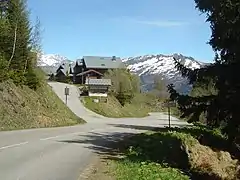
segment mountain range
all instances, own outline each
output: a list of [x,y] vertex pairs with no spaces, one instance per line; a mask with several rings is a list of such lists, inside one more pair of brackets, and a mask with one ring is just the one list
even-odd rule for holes
[[[185,66],[192,69],[198,69],[207,64],[196,60],[194,58],[182,55],[183,54],[178,54],[168,55],[159,54],[155,55],[150,55],[138,56],[134,57],[122,58],[122,60],[126,65],[129,70],[133,73],[137,74],[140,78],[142,83],[142,88],[144,91],[148,91],[152,89],[154,85],[154,77],[160,77],[168,84],[173,83],[176,89],[181,93],[187,93],[191,90],[191,86],[188,83],[187,79],[182,77],[179,71],[175,67],[174,60],[174,56],[178,60]],[[47,73],[52,72],[54,73],[59,65],[64,62],[72,62],[66,57],[60,55],[48,54],[41,54],[38,61],[38,65]]]

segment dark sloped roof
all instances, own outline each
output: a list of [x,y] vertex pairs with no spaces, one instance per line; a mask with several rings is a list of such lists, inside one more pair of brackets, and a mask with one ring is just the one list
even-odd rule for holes
[[88,79],[90,80],[86,80],[86,84],[89,85],[102,85],[111,86],[111,79]]
[[92,68],[105,69],[109,69],[124,68],[124,65],[119,57],[107,57],[91,56],[83,56],[83,59],[85,63],[87,68]]
[[74,72],[73,67],[74,61],[73,63],[69,62],[65,62],[61,64],[60,64],[58,68],[59,72],[60,70],[64,75],[68,75],[67,74],[68,71],[69,75]]
[[74,65],[78,64],[79,66],[83,64],[83,59],[77,59]]
[[81,76],[87,74],[91,72],[93,72],[102,76],[103,74],[99,72],[92,69],[89,70],[78,74],[75,76]]

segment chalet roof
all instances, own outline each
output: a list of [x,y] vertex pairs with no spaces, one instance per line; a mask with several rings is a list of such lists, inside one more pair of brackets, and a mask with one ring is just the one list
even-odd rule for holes
[[86,80],[86,84],[89,85],[100,85],[111,86],[111,79],[88,79],[90,80]]
[[90,68],[105,69],[109,69],[124,68],[124,65],[119,57],[108,57],[92,56],[83,56],[83,59],[85,63],[86,67],[86,68]]
[[93,72],[102,76],[103,76],[103,74],[99,72],[92,69],[89,70],[78,74],[75,76],[81,76],[87,74],[91,72]]
[[57,70],[57,74],[59,70],[60,71],[65,75],[67,75],[67,71],[70,75],[72,71],[73,74],[73,67],[72,63],[65,62],[61,64],[60,64]]
[[78,64],[79,66],[83,64],[83,59],[77,59],[74,65]]

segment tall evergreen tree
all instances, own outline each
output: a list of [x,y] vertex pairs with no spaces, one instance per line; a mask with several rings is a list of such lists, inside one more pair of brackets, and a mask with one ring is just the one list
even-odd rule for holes
[[24,73],[26,69],[29,58],[30,46],[30,41],[31,29],[27,10],[26,6],[26,2],[23,0],[9,0],[6,15],[6,17],[8,21],[10,26],[8,34],[9,38],[8,45],[8,49],[4,52],[6,52],[6,58],[8,61],[8,68],[11,73],[13,75],[14,80],[16,80],[16,77],[19,77],[19,81],[23,81],[24,77]]
[[178,101],[184,118],[186,116],[190,116],[190,121],[196,121],[203,112],[206,112],[208,125],[216,127],[223,127],[223,131],[227,134],[230,142],[234,142],[240,131],[240,113],[239,109],[240,105],[240,80],[239,76],[240,62],[240,51],[238,50],[240,46],[240,4],[238,0],[195,0],[197,9],[206,14],[207,20],[210,24],[212,34],[209,42],[216,54],[215,62],[213,64],[197,70],[192,70],[188,69],[175,60],[177,68],[181,71],[182,75],[188,78],[191,84],[199,84],[205,89],[211,82],[215,90],[214,92],[206,95],[195,97],[181,95],[177,93],[172,85],[168,87],[171,94],[171,98]]
[[32,32],[32,28],[30,24],[29,16],[29,12],[27,11],[26,0],[4,0],[4,4],[1,4],[0,9],[1,7],[0,16],[1,14],[0,25],[0,37],[2,41],[0,43],[0,64],[1,68],[5,74],[1,75],[0,80],[3,80],[9,77],[14,80],[15,83],[19,84],[19,83],[23,84],[24,83],[32,88],[36,88],[38,84],[38,80],[35,72],[37,56],[37,50],[39,50],[39,37],[40,37],[38,29],[40,29],[40,23],[37,23],[36,27],[34,32]]
[[6,14],[8,3],[8,1],[6,0],[2,1],[1,0],[0,7],[0,82],[7,79],[7,61],[5,57],[6,53],[5,52],[7,48],[7,43],[9,39],[8,36],[9,28],[9,24],[6,18]]

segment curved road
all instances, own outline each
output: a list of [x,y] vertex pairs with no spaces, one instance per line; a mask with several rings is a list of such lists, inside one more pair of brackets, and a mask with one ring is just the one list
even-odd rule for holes
[[[67,85],[70,89],[70,95],[68,98],[68,106],[75,114],[87,121],[87,124],[70,127],[51,128],[24,130],[16,131],[0,132],[0,180],[71,180],[84,179],[84,175],[82,174],[96,153],[105,153],[110,150],[109,144],[125,136],[148,130],[152,128],[166,126],[168,123],[166,115],[159,113],[153,113],[148,117],[139,119],[135,118],[130,118],[116,119],[103,117],[85,108],[80,101],[78,91],[76,87],[72,85]],[[63,93],[66,85],[61,83],[48,83],[60,98],[65,102],[65,97]],[[176,125],[181,125],[185,123],[174,118],[172,118],[172,123]]]

